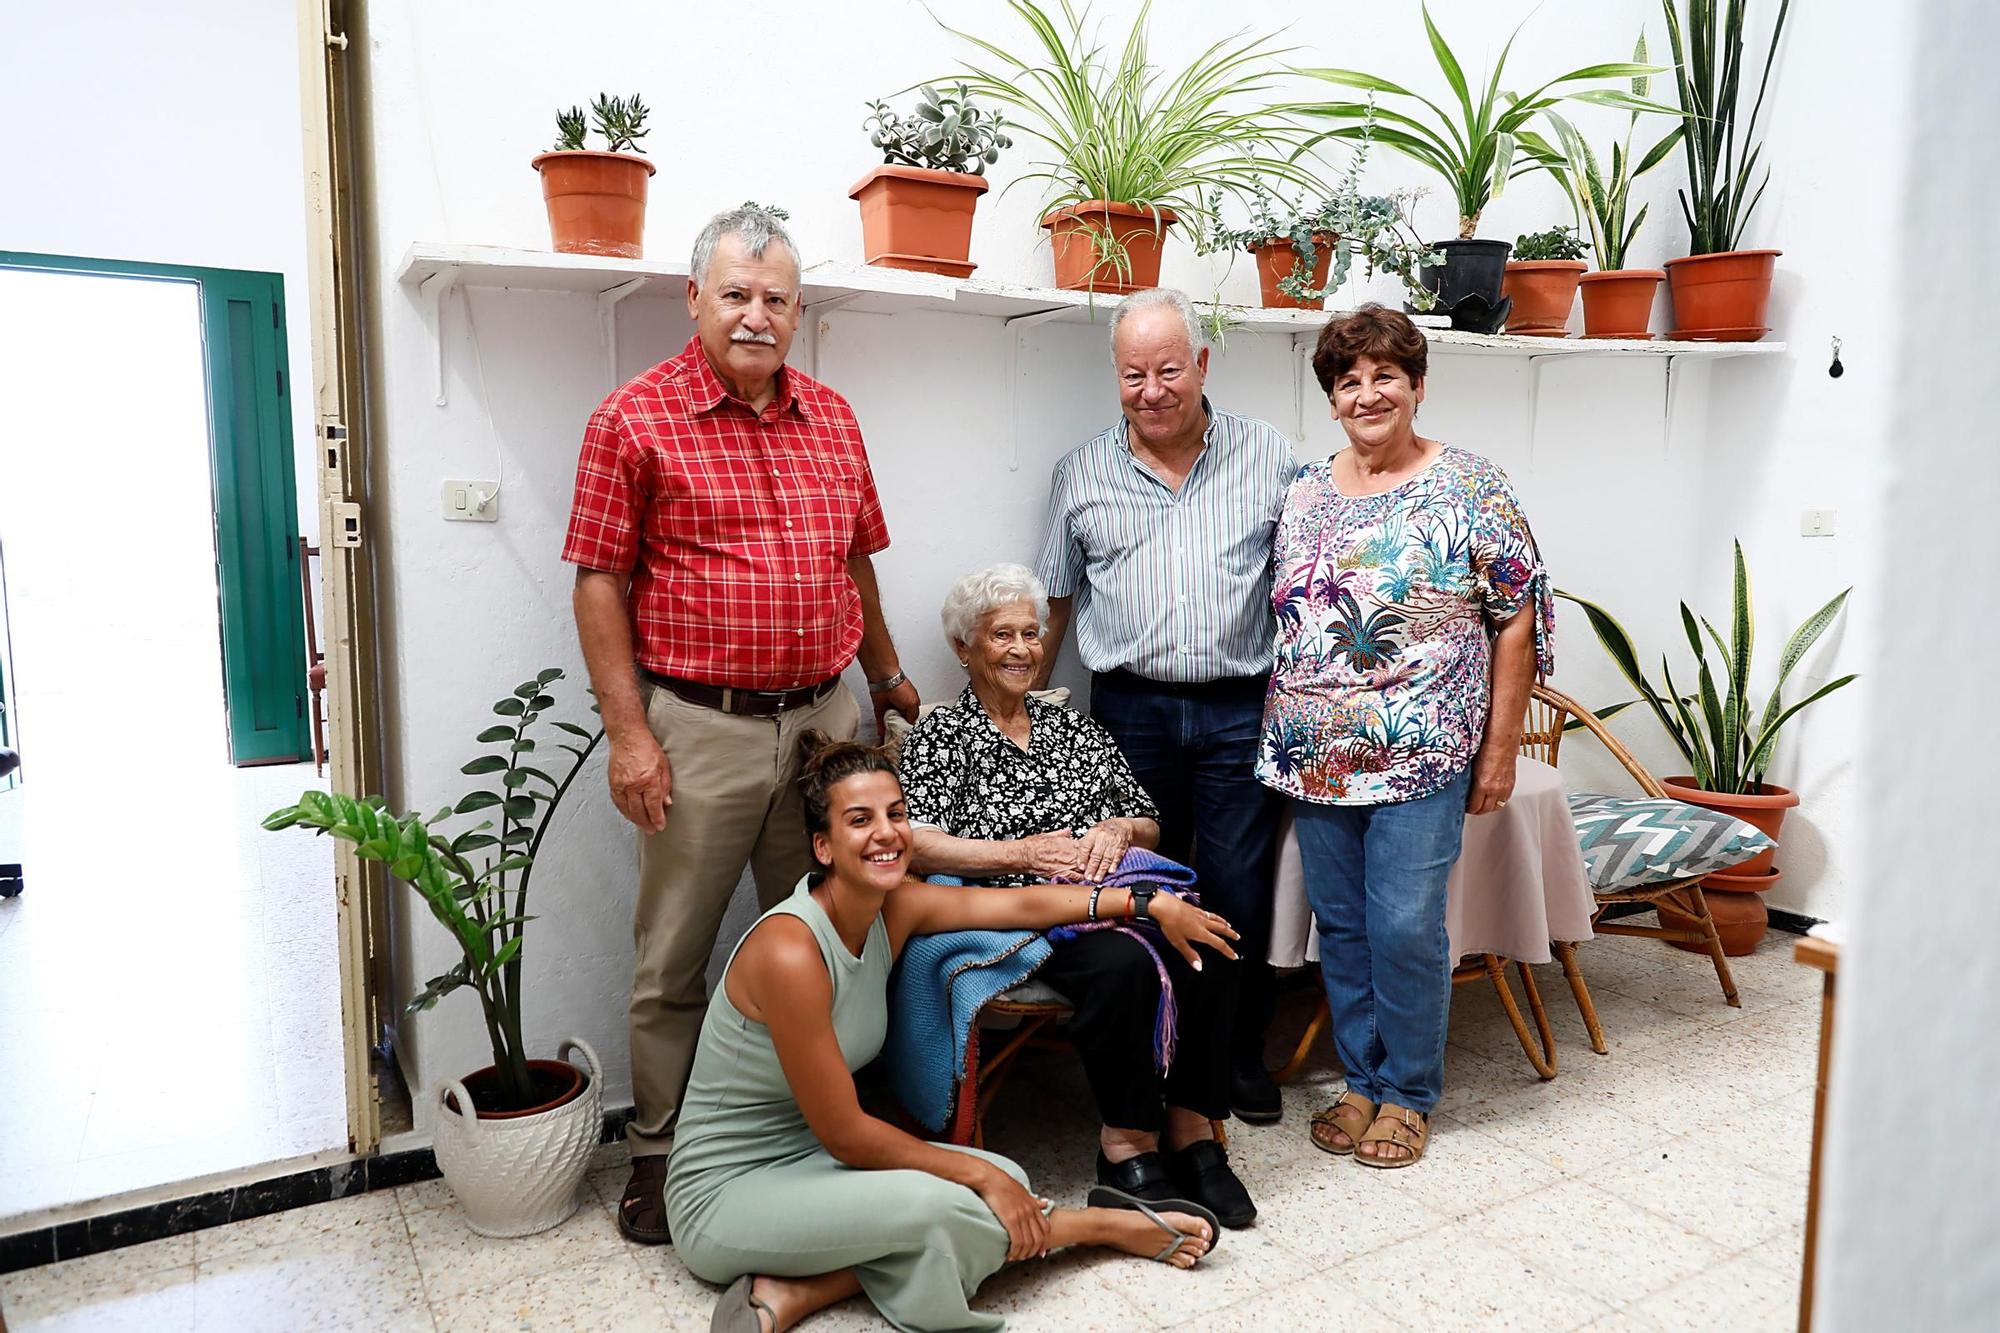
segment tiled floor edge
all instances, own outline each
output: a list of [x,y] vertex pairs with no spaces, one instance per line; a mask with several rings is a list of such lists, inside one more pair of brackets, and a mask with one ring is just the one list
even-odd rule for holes
[[[90,1255],[380,1189],[390,1189],[440,1176],[433,1152],[427,1147],[366,1158],[358,1158],[72,1221],[0,1235],[0,1274]],[[600,1143],[610,1143],[621,1137],[633,1111],[629,1105],[606,1111]]]

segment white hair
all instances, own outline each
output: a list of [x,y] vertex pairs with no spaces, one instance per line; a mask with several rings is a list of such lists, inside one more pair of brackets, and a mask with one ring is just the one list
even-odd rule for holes
[[1147,310],[1171,310],[1180,318],[1185,326],[1190,356],[1197,354],[1205,344],[1199,319],[1189,298],[1177,289],[1155,287],[1127,295],[1112,312],[1109,324],[1109,334],[1114,357],[1118,330],[1128,316]]
[[716,246],[724,236],[736,236],[752,258],[761,258],[772,243],[782,243],[792,257],[795,269],[800,267],[797,248],[780,220],[768,211],[755,205],[746,205],[714,215],[700,232],[693,246],[689,272],[697,288],[704,287]]
[[1045,587],[1031,570],[1017,563],[999,563],[961,577],[951,588],[941,610],[941,622],[948,641],[954,648],[969,645],[982,620],[997,610],[1025,600],[1031,604],[1039,627],[1045,630],[1048,622],[1048,599]]

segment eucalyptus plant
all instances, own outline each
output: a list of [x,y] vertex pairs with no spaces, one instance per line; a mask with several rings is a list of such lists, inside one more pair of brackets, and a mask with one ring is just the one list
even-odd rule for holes
[[1001,150],[1012,146],[1012,139],[1004,133],[1005,118],[974,105],[963,82],[955,90],[941,93],[930,85],[920,86],[918,103],[909,117],[899,116],[881,99],[867,104],[871,114],[863,123],[873,145],[884,152],[884,162],[982,176],[986,167],[997,162]]
[[[1641,112],[1630,111],[1623,141],[1610,144],[1610,172],[1602,170],[1599,157],[1570,122],[1550,108],[1542,114],[1556,135],[1556,147],[1529,133],[1522,136],[1571,198],[1579,216],[1589,227],[1601,271],[1625,269],[1628,252],[1650,206],[1644,205],[1627,220],[1628,200],[1633,182],[1664,160],[1684,137],[1684,126],[1678,124],[1635,161],[1631,143]],[[1643,102],[1649,94],[1649,76],[1639,75],[1630,80],[1634,100]],[[1647,43],[1642,30],[1634,49],[1634,64],[1646,63]]]
[[[557,809],[603,735],[603,730],[551,718],[550,725],[579,743],[555,743],[570,758],[541,767],[535,726],[557,702],[547,689],[565,674],[550,667],[492,706],[502,721],[479,732],[477,743],[494,748],[461,766],[465,775],[494,779],[429,817],[389,814],[381,798],[312,791],[266,817],[262,827],[275,831],[301,826],[353,843],[360,859],[380,862],[422,896],[432,915],[453,934],[463,955],[459,963],[427,984],[406,1006],[409,1014],[432,1008],[443,995],[466,986],[480,998],[503,1099],[514,1109],[534,1104],[521,1023],[521,957],[532,873]],[[493,810],[494,816],[447,837],[439,828],[453,817]]]
[[1601,88],[1554,91],[1568,84],[1659,73],[1659,67],[1633,62],[1600,63],[1575,69],[1545,82],[1523,97],[1502,89],[1505,67],[1520,26],[1510,37],[1475,98],[1461,64],[1424,6],[1422,14],[1432,53],[1457,106],[1453,110],[1398,83],[1376,75],[1346,69],[1310,68],[1299,71],[1323,81],[1392,99],[1408,109],[1378,108],[1371,101],[1338,100],[1299,107],[1300,112],[1338,123],[1315,138],[1361,139],[1371,115],[1386,123],[1372,130],[1375,138],[1435,171],[1451,189],[1458,211],[1458,237],[1472,238],[1486,204],[1502,194],[1509,180],[1542,168],[1543,160],[1523,146],[1522,133],[1535,116],[1565,100],[1673,113],[1673,108],[1646,103],[1624,92]]
[[1686,0],[1687,19],[1684,27],[1676,0],[1663,0],[1685,134],[1683,141],[1689,184],[1679,195],[1690,233],[1690,254],[1699,255],[1737,250],[1749,217],[1769,181],[1768,165],[1760,178],[1754,173],[1762,145],[1756,141],[1756,127],[1791,1],[1780,0],[1749,118],[1739,123],[1738,110],[1743,68],[1744,22],[1749,0]]
[[[1784,687],[1801,660],[1838,616],[1851,589],[1843,590],[1794,629],[1780,653],[1777,678],[1759,715],[1751,700],[1750,681],[1754,636],[1749,575],[1739,540],[1734,547],[1732,614],[1728,641],[1706,617],[1698,618],[1684,601],[1679,605],[1682,623],[1696,666],[1694,691],[1682,695],[1665,653],[1661,658],[1661,689],[1646,677],[1630,634],[1606,609],[1583,598],[1558,589],[1557,595],[1582,607],[1606,653],[1640,696],[1598,711],[1605,718],[1639,702],[1647,705],[1691,767],[1698,788],[1719,793],[1753,793],[1762,789],[1781,729],[1802,710],[1858,678],[1853,673],[1838,677],[1794,704],[1783,703]],[[1720,653],[1720,672],[1712,669],[1705,651],[1710,642]]]

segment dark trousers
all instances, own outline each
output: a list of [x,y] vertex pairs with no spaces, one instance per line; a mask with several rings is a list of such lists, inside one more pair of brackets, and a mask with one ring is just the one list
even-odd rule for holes
[[1237,964],[1216,960],[1230,981],[1224,1000],[1233,1013],[1228,1027],[1231,1060],[1242,1067],[1263,1061],[1264,1036],[1274,1010],[1274,975],[1268,957],[1279,800],[1253,776],[1262,724],[1265,677],[1187,685],[1147,681],[1122,671],[1094,675],[1090,713],[1112,734],[1139,781],[1161,810],[1161,854],[1193,867],[1203,904],[1226,917],[1240,933]]
[[1197,973],[1173,947],[1155,935],[1154,946],[1168,970],[1178,1009],[1175,1049],[1168,1073],[1161,1076],[1152,1051],[1161,988],[1154,959],[1138,940],[1118,929],[1088,931],[1058,944],[1036,976],[1065,996],[1075,1011],[1065,1030],[1079,1050],[1103,1124],[1118,1129],[1158,1132],[1163,1128],[1165,1106],[1183,1107],[1213,1120],[1228,1116],[1231,1085],[1227,1049],[1227,1010],[1218,992],[1229,988],[1224,969],[1205,956],[1203,970]]

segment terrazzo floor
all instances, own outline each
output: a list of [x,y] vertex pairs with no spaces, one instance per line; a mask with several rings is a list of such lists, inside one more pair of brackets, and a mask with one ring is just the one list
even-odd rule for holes
[[[1736,966],[1744,1007],[1726,1008],[1706,961],[1645,940],[1601,938],[1581,950],[1612,1053],[1592,1055],[1557,969],[1537,969],[1560,1041],[1560,1076],[1542,1084],[1526,1065],[1489,986],[1460,986],[1454,1000],[1445,1095],[1427,1159],[1413,1169],[1380,1173],[1314,1151],[1303,1139],[1308,1116],[1340,1090],[1327,1049],[1285,1093],[1285,1121],[1270,1128],[1230,1124],[1232,1157],[1263,1210],[1254,1229],[1228,1233],[1215,1256],[1190,1273],[1101,1253],[1069,1253],[1009,1268],[987,1283],[975,1302],[1019,1330],[1236,1329],[1782,1330],[1794,1326],[1816,1063],[1817,975],[1791,962],[1792,937],[1776,934]],[[671,1250],[628,1246],[611,1216],[624,1176],[622,1147],[601,1148],[583,1205],[566,1224],[535,1238],[498,1242],[473,1235],[441,1181],[375,1193],[0,1277],[0,1309],[8,1330],[618,1330],[705,1329],[717,1290],[688,1275]],[[990,1117],[990,1146],[1018,1158],[1042,1191],[1075,1204],[1089,1184],[1093,1129],[1086,1088],[1070,1054],[1030,1051]],[[811,1333],[886,1327],[859,1297],[803,1323]],[[1274,1031],[1273,1053],[1306,1022],[1310,994],[1290,994]]]

